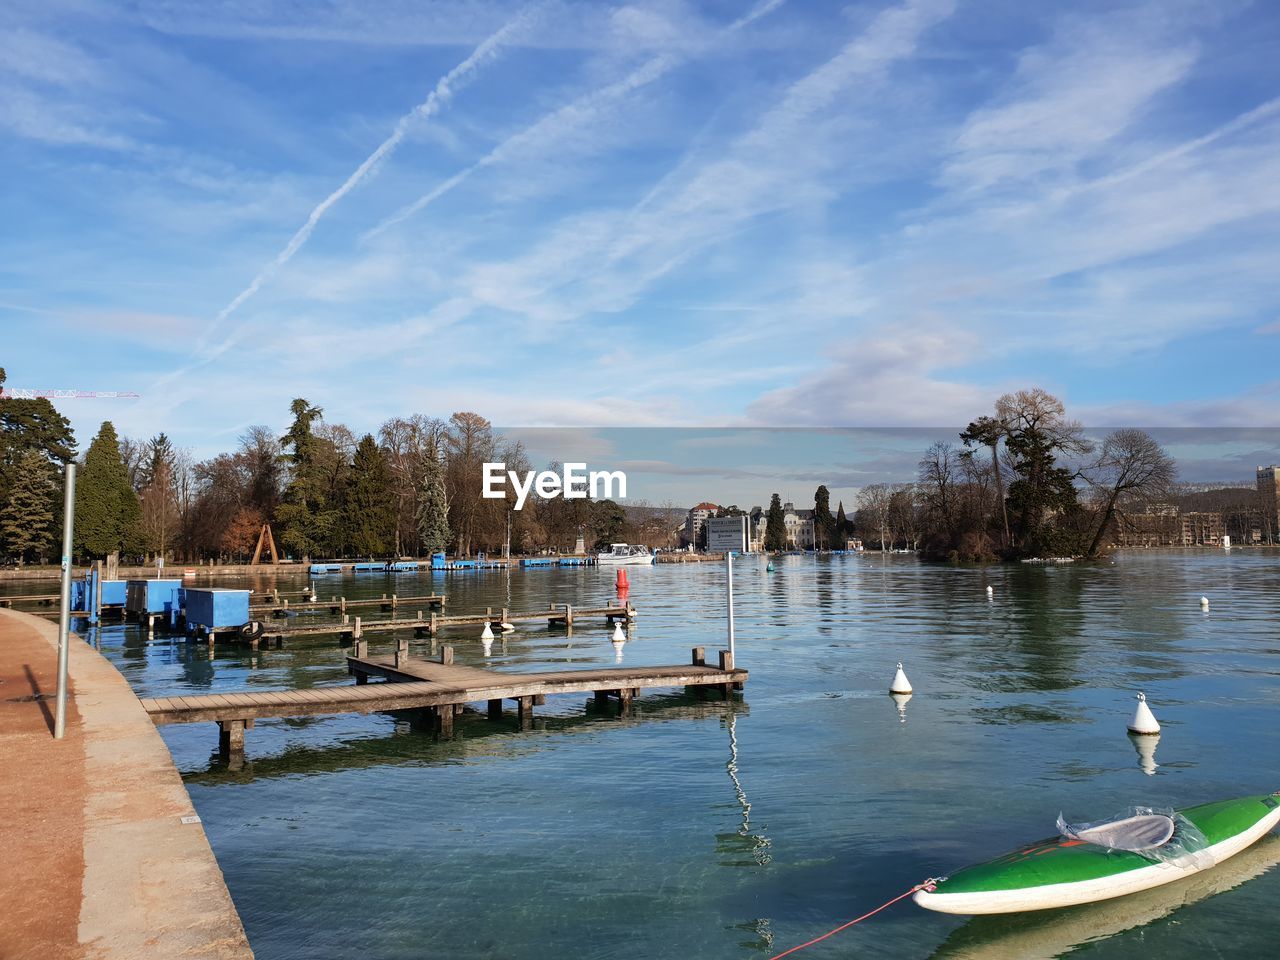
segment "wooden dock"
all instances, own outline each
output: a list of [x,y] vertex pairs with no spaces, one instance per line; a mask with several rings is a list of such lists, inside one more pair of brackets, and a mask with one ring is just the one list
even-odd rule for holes
[[[720,651],[718,666],[706,665],[703,647],[694,648],[690,665],[606,668],[549,672],[509,673],[454,664],[452,647],[442,647],[439,662],[409,658],[405,640],[393,657],[368,657],[361,642],[357,655],[348,658],[348,670],[356,679],[355,685],[257,693],[235,693],[142,699],[141,703],[155,724],[218,722],[220,754],[230,760],[243,756],[244,732],[256,719],[348,713],[419,710],[418,720],[430,723],[440,737],[452,736],[455,717],[470,703],[485,703],[490,720],[502,720],[504,700],[516,702],[516,723],[521,730],[531,727],[534,706],[544,702],[547,695],[591,692],[599,705],[617,701],[620,714],[628,715],[640,690],[658,687],[679,687],[717,690],[727,699],[748,680],[748,671],[736,668],[728,651]],[[382,677],[387,682],[369,683],[369,677]]]
[[15,602],[35,603],[44,606],[56,604],[60,601],[60,594],[51,594],[49,595],[19,595],[0,598],[0,607],[11,608]]
[[393,612],[401,608],[412,609],[420,608],[442,610],[446,602],[446,595],[433,595],[414,597],[399,597],[395,594],[384,595],[380,598],[364,599],[350,599],[335,595],[328,601],[308,599],[292,604],[287,600],[268,600],[249,604],[251,614],[268,614],[272,616],[284,616],[290,612],[327,610],[331,614],[345,614],[348,610],[376,607],[383,612]]
[[343,623],[320,624],[280,629],[266,628],[261,639],[264,644],[281,646],[286,640],[297,637],[337,634],[346,639],[358,640],[368,631],[412,629],[416,635],[436,637],[441,630],[449,627],[490,625],[496,632],[506,623],[545,621],[549,627],[563,626],[570,630],[578,620],[585,618],[603,618],[608,626],[617,621],[630,624],[638,617],[635,608],[628,603],[593,608],[575,608],[572,604],[550,605],[544,610],[514,613],[504,608],[495,611],[491,606],[483,613],[447,616],[433,611],[427,616],[421,615],[399,619],[364,621],[357,617]]

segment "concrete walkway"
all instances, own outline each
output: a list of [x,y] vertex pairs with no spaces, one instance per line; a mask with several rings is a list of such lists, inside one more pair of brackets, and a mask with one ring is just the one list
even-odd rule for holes
[[0,900],[5,918],[0,925],[0,957],[4,960],[131,960],[135,958],[210,960],[251,960],[252,954],[217,863],[167,749],[127,682],[108,661],[79,639],[72,636],[66,738],[52,739],[58,627],[33,616],[0,608]]

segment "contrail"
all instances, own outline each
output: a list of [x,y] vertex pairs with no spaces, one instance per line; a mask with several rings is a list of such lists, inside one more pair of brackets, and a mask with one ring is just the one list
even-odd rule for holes
[[204,335],[205,340],[237,309],[258,291],[266,281],[298,251],[311,235],[320,220],[331,207],[362,182],[379,163],[394,150],[403,139],[413,121],[433,117],[472,76],[482,66],[493,59],[517,32],[525,28],[532,18],[532,14],[526,10],[480,43],[468,57],[440,79],[425,101],[399,119],[393,131],[341,185],[312,210],[303,226],[296,232],[282,251],[255,276],[250,284],[219,312]]
[[[518,154],[524,146],[560,126],[573,124],[582,116],[595,110],[608,101],[620,98],[657,80],[684,61],[683,57],[667,53],[652,58],[621,79],[584,95],[553,111],[501,143],[479,160],[455,174],[412,203],[383,220],[364,234],[364,239],[372,237],[409,218],[452,190],[475,173],[504,159],[513,153]],[[725,28],[718,39],[739,30],[781,6],[787,0],[763,0],[746,14]]]

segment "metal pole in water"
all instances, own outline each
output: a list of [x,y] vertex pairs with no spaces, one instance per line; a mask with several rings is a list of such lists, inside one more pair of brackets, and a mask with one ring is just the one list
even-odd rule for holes
[[69,651],[69,625],[70,601],[71,564],[73,533],[76,465],[72,462],[65,465],[64,516],[64,528],[61,577],[58,653],[58,667],[54,732],[55,739],[62,739],[65,731],[65,723]]
[[732,551],[726,551],[727,593],[728,650],[732,658],[735,654],[735,628],[734,619]]

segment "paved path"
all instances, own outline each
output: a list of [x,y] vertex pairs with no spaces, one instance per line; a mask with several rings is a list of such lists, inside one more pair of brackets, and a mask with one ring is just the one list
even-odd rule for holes
[[56,626],[26,614],[0,609],[0,897],[4,918],[0,925],[0,957],[4,960],[171,960],[251,960],[252,953],[200,822],[182,823],[196,814],[167,749],[132,690],[114,666],[74,636],[70,653],[71,696],[68,703],[66,738],[57,742],[51,737],[56,668]]

